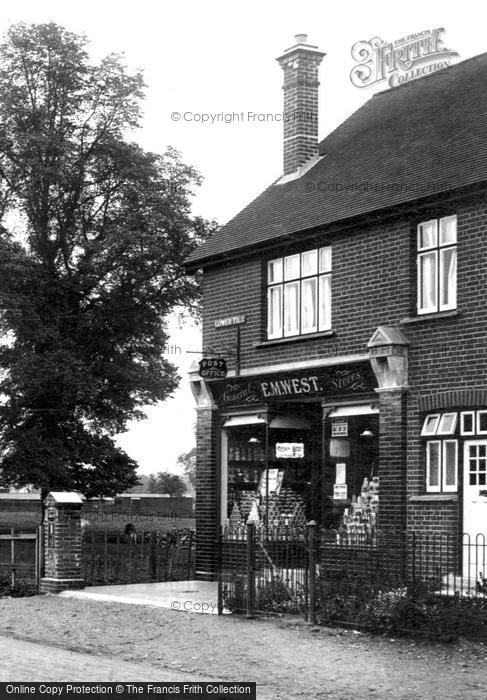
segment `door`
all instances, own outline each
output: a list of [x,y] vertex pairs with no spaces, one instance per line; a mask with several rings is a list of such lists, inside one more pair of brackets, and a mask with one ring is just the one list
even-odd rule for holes
[[487,578],[487,440],[474,440],[464,442],[464,480],[463,528],[464,532],[463,543],[463,576],[475,580]]

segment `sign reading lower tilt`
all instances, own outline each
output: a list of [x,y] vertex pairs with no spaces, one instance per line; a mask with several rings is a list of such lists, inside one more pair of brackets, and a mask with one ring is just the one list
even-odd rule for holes
[[353,394],[362,394],[373,391],[377,386],[377,382],[369,361],[361,363],[305,370],[286,373],[277,373],[249,379],[244,377],[230,378],[223,382],[210,382],[209,386],[217,405],[221,407],[240,406],[246,406],[262,403],[270,403],[285,400],[296,400],[317,397],[336,397]]

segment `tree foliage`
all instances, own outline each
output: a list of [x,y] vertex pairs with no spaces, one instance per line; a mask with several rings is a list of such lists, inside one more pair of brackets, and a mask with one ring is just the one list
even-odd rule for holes
[[186,485],[183,479],[179,475],[167,472],[161,472],[157,474],[157,484],[156,488],[158,493],[167,494],[171,496],[183,496],[186,492]]
[[192,487],[195,488],[196,486],[196,447],[193,447],[192,449],[185,453],[180,454],[177,459],[177,465],[183,468],[184,473]]
[[1,381],[0,436],[2,481],[6,484],[32,484],[43,489],[79,489],[87,495],[112,495],[136,484],[136,463],[115,444],[114,436],[126,429],[127,421],[143,417],[142,407],[169,397],[179,382],[175,369],[161,354],[168,340],[164,319],[175,307],[198,308],[198,281],[186,275],[181,262],[208,234],[213,226],[190,214],[190,198],[200,179],[196,171],[182,162],[178,153],[171,149],[162,155],[146,152],[126,137],[139,124],[143,84],[142,75],[129,73],[119,56],[110,55],[95,66],[89,62],[86,39],[54,25],[13,25],[0,47],[0,332],[4,340],[0,348]]
[[181,496],[185,494],[187,490],[185,482],[179,475],[166,472],[160,472],[156,474],[154,473],[147,475],[140,475],[139,480],[139,484],[130,489],[129,493],[169,494],[171,496]]

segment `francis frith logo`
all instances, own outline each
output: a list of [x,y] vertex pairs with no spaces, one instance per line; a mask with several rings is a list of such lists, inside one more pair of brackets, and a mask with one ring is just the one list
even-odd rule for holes
[[351,82],[357,87],[361,88],[387,81],[389,87],[396,87],[403,84],[450,66],[452,57],[458,56],[458,53],[444,46],[442,36],[445,28],[436,28],[422,31],[390,42],[375,37],[368,41],[360,41],[354,44],[351,51],[352,57],[357,63],[353,68],[350,74]]

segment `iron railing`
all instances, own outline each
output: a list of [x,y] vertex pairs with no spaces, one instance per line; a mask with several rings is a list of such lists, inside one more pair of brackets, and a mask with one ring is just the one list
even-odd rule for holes
[[218,551],[219,611],[226,609],[251,615],[261,612],[302,612],[312,623],[315,619],[316,601],[320,601],[321,608],[329,611],[330,621],[341,615],[340,600],[346,601],[348,618],[353,617],[353,604],[358,608],[375,596],[393,592],[398,595],[414,586],[421,585],[439,599],[456,598],[473,598],[487,601],[487,535],[457,535],[445,533],[407,532],[376,532],[372,535],[346,536],[334,530],[320,530],[313,522],[304,528],[260,528],[250,522],[245,528],[223,529],[219,540]]
[[87,586],[96,585],[138,583],[178,580],[186,580],[194,578],[195,558],[194,532],[173,534],[169,533],[161,534],[157,532],[124,535],[119,533],[113,534],[106,531],[102,532],[84,532],[82,540],[81,556],[82,564],[82,575]]

